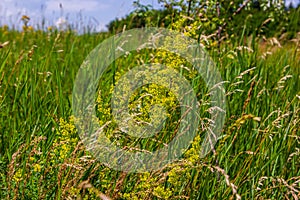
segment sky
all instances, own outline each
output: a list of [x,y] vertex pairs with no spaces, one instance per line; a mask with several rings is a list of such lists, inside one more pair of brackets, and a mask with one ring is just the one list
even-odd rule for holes
[[290,5],[291,2],[294,6],[296,6],[300,4],[300,0],[286,0],[286,4],[287,6]]
[[[30,25],[42,24],[42,19],[44,19],[45,27],[53,25],[57,25],[60,23],[69,22],[77,25],[77,29],[85,25],[83,24],[91,24],[97,31],[106,30],[106,25],[111,21],[117,18],[121,18],[130,13],[134,9],[133,2],[135,0],[0,0],[0,26],[5,24],[12,26],[20,27],[23,25],[20,19],[22,15],[26,15],[30,17]],[[141,0],[141,4],[149,4],[156,8],[161,8],[161,5],[158,5],[157,0]],[[286,0],[286,5],[289,5],[291,1],[296,6],[300,0]]]
[[[42,24],[42,19],[45,19],[45,26],[55,25],[55,24],[65,20],[73,24],[77,24],[79,26],[83,24],[92,24],[98,31],[106,29],[106,25],[111,21],[117,18],[121,18],[130,13],[134,8],[133,4],[134,0],[0,0],[0,26],[6,24],[10,26],[16,25],[19,28],[18,24],[23,25],[20,19],[21,19],[22,15],[26,15],[30,17],[29,25]],[[158,5],[157,0],[141,0],[141,4],[149,4],[155,8],[161,8],[161,5]],[[62,5],[62,8],[59,6]]]

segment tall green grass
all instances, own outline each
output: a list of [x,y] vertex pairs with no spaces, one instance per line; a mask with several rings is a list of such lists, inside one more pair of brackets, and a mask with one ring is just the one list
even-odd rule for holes
[[[110,34],[89,34],[77,35],[71,32],[11,31],[0,29],[0,42],[9,41],[9,44],[0,49],[0,184],[0,199],[72,199],[76,198],[93,199],[104,198],[104,194],[114,199],[275,199],[298,199],[300,194],[300,95],[299,42],[284,44],[280,47],[270,40],[263,44],[253,39],[255,43],[243,44],[243,38],[232,44],[221,46],[221,51],[210,50],[210,53],[220,72],[225,83],[227,105],[225,126],[214,151],[202,159],[197,157],[200,139],[195,141],[182,160],[151,173],[129,173],[114,171],[100,163],[85,150],[77,135],[73,122],[71,107],[73,85],[78,69],[90,51]],[[149,53],[145,52],[144,56],[135,61],[133,57],[124,57],[117,63],[120,71],[137,64],[142,60],[148,62],[152,61]],[[102,105],[109,105],[109,99],[102,98]],[[108,79],[116,74],[112,71],[107,71]],[[194,82],[193,88],[202,87],[199,82]],[[108,91],[112,82],[109,82],[104,86]],[[107,116],[103,115],[101,120],[110,120]],[[118,140],[127,143],[126,137]],[[109,131],[114,132],[116,127],[112,127]]]

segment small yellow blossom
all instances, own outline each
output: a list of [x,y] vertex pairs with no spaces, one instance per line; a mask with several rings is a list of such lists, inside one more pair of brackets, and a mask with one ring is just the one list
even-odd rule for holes
[[33,171],[36,172],[40,172],[41,170],[41,165],[37,164],[36,163],[33,167]]
[[14,179],[17,183],[18,182],[22,180],[22,170],[20,169],[18,169],[15,173],[13,177],[13,181]]

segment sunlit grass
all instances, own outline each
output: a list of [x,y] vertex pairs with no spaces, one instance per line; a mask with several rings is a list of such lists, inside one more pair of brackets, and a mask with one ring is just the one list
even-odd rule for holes
[[[209,51],[225,82],[227,102],[226,122],[220,138],[213,152],[201,160],[197,155],[202,137],[196,137],[191,147],[181,160],[158,171],[141,174],[129,174],[112,170],[98,162],[85,150],[79,139],[73,121],[71,108],[73,83],[78,70],[88,53],[110,35],[106,34],[89,34],[77,35],[71,32],[61,32],[53,30],[47,32],[26,30],[22,32],[10,31],[5,28],[0,28],[0,43],[8,42],[0,50],[0,180],[0,199],[31,199],[104,198],[103,193],[114,199],[221,199],[237,198],[248,199],[273,199],[294,198],[300,195],[300,165],[299,161],[300,151],[300,95],[299,42],[279,45],[270,40],[265,44],[248,45],[239,43],[221,46],[221,51]],[[151,56],[147,54],[135,62],[133,57],[123,57],[118,64],[121,71],[141,60],[147,62],[151,61]],[[151,141],[143,140],[140,146],[149,148],[154,140],[161,142],[159,137]],[[109,99],[102,98],[101,103],[109,108]],[[109,81],[105,88],[107,93],[113,83]],[[109,121],[111,117],[107,114],[99,118]],[[115,133],[115,127],[111,127],[106,134]],[[194,82],[193,88],[201,87],[199,82]],[[117,139],[127,144],[126,137]],[[115,75],[108,71],[108,79]],[[199,89],[199,99],[203,90]],[[146,93],[155,93],[145,89]]]

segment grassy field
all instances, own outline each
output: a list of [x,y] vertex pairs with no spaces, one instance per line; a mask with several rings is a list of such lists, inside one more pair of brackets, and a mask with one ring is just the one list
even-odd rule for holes
[[[77,35],[69,31],[61,32],[53,30],[45,32],[26,29],[21,32],[12,31],[3,26],[0,30],[0,116],[0,199],[105,199],[105,195],[113,199],[300,199],[300,68],[299,39],[282,44],[272,37],[264,41],[240,38],[229,44],[221,44],[220,51],[211,48],[209,52],[223,78],[227,101],[226,120],[220,139],[212,152],[203,158],[199,158],[198,152],[200,143],[203,138],[201,129],[191,146],[180,161],[173,163],[158,171],[143,173],[129,173],[112,170],[96,160],[90,153],[86,151],[77,134],[71,108],[73,84],[79,67],[93,48],[110,35],[105,33]],[[98,99],[97,113],[102,124],[111,120],[109,105],[109,92],[113,84],[112,79],[117,78],[129,68],[141,63],[148,63],[152,61],[151,52],[145,51],[143,56],[135,55],[121,58],[116,61],[117,71],[107,71],[106,80],[102,82],[102,97]],[[122,145],[133,146],[132,140],[119,131],[115,124],[106,129],[111,141],[115,136]],[[157,95],[166,99],[165,104],[170,105],[173,100],[171,96],[164,97],[157,86],[149,86],[143,89],[143,94]],[[140,142],[140,146],[150,151],[155,148],[160,141],[167,142],[168,134],[157,138],[153,145],[147,138]],[[197,92],[198,101],[206,101],[207,91],[203,87],[203,83],[194,82],[193,86]],[[172,119],[165,129],[172,133],[176,128],[177,114]],[[203,108],[203,115],[207,116],[207,108]],[[140,120],[147,118],[147,105],[145,114]],[[157,100],[148,99],[149,105]],[[170,63],[179,61],[175,58]],[[189,79],[193,80],[200,75]]]

